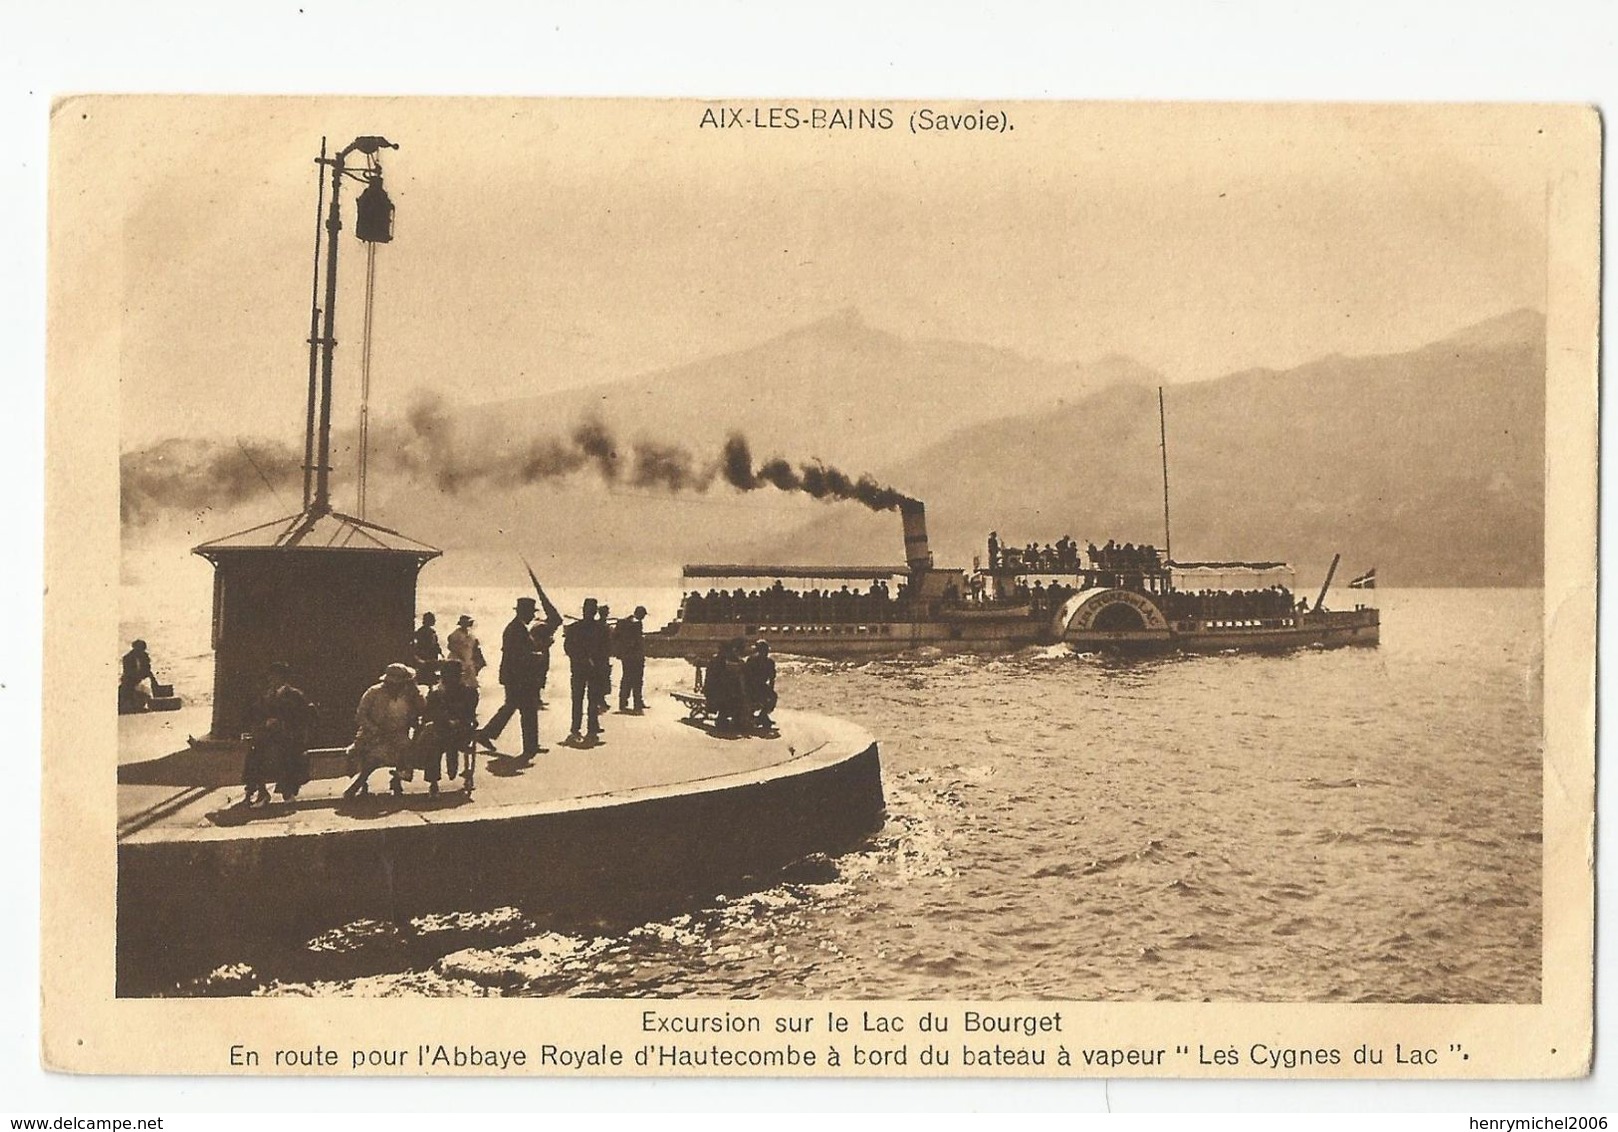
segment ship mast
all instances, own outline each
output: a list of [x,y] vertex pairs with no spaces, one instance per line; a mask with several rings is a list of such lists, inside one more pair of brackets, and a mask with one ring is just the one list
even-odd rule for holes
[[1164,408],[1163,389],[1160,385],[1158,391],[1160,426],[1160,445],[1162,457],[1163,500],[1165,538],[1165,564],[1172,563],[1172,546],[1170,534],[1169,489],[1166,447],[1166,424]]

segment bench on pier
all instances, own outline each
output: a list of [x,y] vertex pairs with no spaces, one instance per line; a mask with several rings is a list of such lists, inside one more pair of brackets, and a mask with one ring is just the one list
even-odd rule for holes
[[311,779],[342,777],[356,773],[347,747],[310,748],[304,753],[308,762]]
[[[706,666],[694,663],[695,675],[692,689],[688,692],[670,692],[671,696],[686,709],[686,721],[694,723],[709,723],[717,726],[721,719],[721,712],[709,697],[705,686]],[[743,701],[736,704],[732,710],[731,726],[743,733],[757,730],[757,716],[761,708],[767,713],[775,708],[775,697],[771,695],[767,706]]]
[[675,700],[685,707],[687,719],[694,722],[714,721],[717,717],[715,712],[704,695],[700,693],[695,694],[675,692],[672,695]]
[[671,692],[672,697],[686,709],[686,720],[694,722],[715,722],[718,714],[708,700],[705,689],[706,666],[701,663],[693,662],[694,676],[691,692]]

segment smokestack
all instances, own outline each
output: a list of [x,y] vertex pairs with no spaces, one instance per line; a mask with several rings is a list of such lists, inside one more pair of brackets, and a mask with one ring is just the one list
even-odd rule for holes
[[899,504],[902,516],[906,557],[909,567],[915,571],[930,569],[933,563],[926,527],[924,505],[920,500],[904,499]]

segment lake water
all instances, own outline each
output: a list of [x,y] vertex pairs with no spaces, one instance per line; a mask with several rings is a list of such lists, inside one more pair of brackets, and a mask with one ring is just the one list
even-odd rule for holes
[[[801,998],[1534,1002],[1540,995],[1542,895],[1540,591],[1383,591],[1380,648],[1126,660],[1033,649],[1012,657],[910,657],[859,664],[784,660],[779,680],[783,704],[854,719],[879,738],[889,810],[885,829],[813,883],[783,883],[648,915],[606,908],[597,924],[554,924],[541,909],[473,908],[404,925],[346,924],[278,961],[197,974],[196,993],[682,996]],[[208,687],[206,565],[199,595],[126,578],[126,636],[146,634],[164,672],[187,690]],[[469,609],[495,647],[514,591],[423,587],[422,607],[437,610],[444,630]],[[640,601],[660,624],[677,600],[675,592],[604,593],[620,614]],[[681,662],[654,662],[649,682],[672,687],[688,671]],[[558,590],[565,609],[583,594]]]

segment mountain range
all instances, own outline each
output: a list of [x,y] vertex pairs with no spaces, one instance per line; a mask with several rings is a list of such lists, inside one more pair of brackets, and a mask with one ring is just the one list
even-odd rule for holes
[[[1126,357],[1062,365],[979,344],[906,338],[868,326],[855,311],[844,311],[750,348],[622,382],[467,407],[444,405],[448,443],[485,461],[517,460],[535,436],[563,435],[583,420],[600,421],[621,446],[644,438],[685,448],[699,467],[717,462],[725,437],[741,431],[758,459],[778,455],[870,475],[926,502],[937,561],[968,566],[992,528],[1011,544],[1059,538],[1164,542],[1156,373]],[[1543,571],[1545,330],[1541,314],[1522,309],[1415,350],[1377,357],[1326,357],[1288,371],[1255,370],[1165,387],[1173,549],[1177,559],[1284,557],[1317,574],[1337,549],[1353,570],[1376,564],[1389,585],[1538,585]],[[564,478],[451,492],[423,478],[372,474],[370,517],[449,551],[434,567],[441,581],[512,582],[518,549],[549,577],[606,584],[672,582],[682,561],[898,562],[903,558],[897,515],[765,489],[742,495],[718,480],[700,494],[603,481],[582,471]],[[277,508],[263,496],[247,504],[171,517],[147,532],[199,540],[269,517]],[[352,436],[336,438],[339,466],[351,463]],[[382,445],[403,425],[372,426]]]
[[[1206,382],[1170,386],[1164,391],[1172,549],[1177,560],[1286,559],[1317,579],[1337,550],[1355,571],[1376,565],[1385,584],[1416,586],[1516,586],[1541,584],[1543,571],[1545,320],[1525,309],[1482,323],[1417,350],[1385,356],[1327,357],[1288,371],[1253,370]],[[1059,538],[1165,543],[1157,389],[1125,381],[1077,401],[966,427],[881,470],[902,489],[927,501],[935,557],[968,564],[991,529],[1012,545]],[[833,545],[855,558],[874,550],[859,518],[829,512],[780,543],[755,548],[794,559]]]

